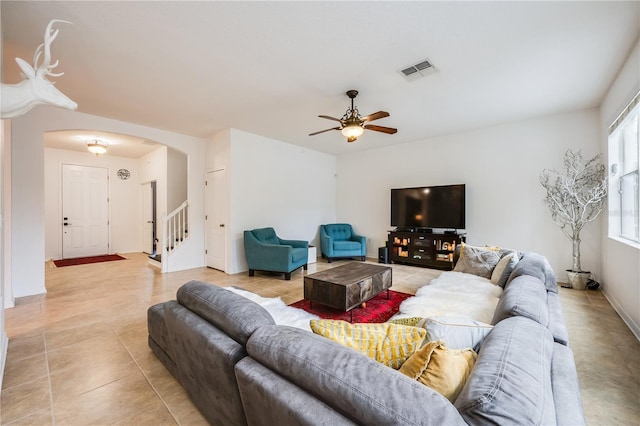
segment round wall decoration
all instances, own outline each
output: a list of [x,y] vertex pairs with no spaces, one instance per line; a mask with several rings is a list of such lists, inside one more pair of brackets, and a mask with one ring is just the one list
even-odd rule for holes
[[126,169],[120,169],[117,171],[117,175],[120,179],[125,180],[129,179],[130,175],[130,171]]

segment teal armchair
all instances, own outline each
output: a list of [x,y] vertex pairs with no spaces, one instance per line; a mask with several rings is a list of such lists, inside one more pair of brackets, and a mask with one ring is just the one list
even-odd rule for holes
[[361,261],[364,261],[366,256],[366,237],[355,234],[350,224],[328,224],[320,226],[321,251],[323,256],[327,258],[329,263],[335,258],[340,258],[359,257]]
[[256,270],[260,271],[279,272],[284,273],[286,281],[291,279],[291,272],[301,267],[307,271],[308,257],[308,241],[296,240],[288,240],[280,239],[276,234],[274,228],[261,228],[252,230],[244,231],[244,244],[245,254],[249,270],[249,276],[254,276]]

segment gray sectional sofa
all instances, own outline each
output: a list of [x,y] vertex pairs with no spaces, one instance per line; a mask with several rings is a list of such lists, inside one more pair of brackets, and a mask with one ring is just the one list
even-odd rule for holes
[[494,327],[484,339],[476,363],[464,388],[454,403],[422,384],[349,348],[304,330],[275,324],[269,313],[259,305],[241,296],[211,284],[193,281],[179,288],[176,300],[152,306],[148,311],[149,343],[152,350],[184,387],[195,404],[212,425],[326,425],[349,424],[374,425],[582,425],[584,421],[575,365],[560,305],[555,277],[545,257],[526,252],[511,275],[494,314]]

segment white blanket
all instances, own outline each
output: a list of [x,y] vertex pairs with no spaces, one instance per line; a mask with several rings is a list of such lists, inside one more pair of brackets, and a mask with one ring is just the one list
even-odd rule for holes
[[489,279],[466,273],[445,271],[440,276],[418,290],[415,296],[404,301],[400,306],[400,311],[392,318],[423,317],[423,318],[444,315],[461,315],[490,325],[497,304],[502,294],[502,288],[491,283]]
[[286,325],[310,331],[310,319],[320,319],[317,315],[311,314],[301,309],[288,306],[282,301],[280,297],[270,298],[266,298],[254,293],[234,287],[225,287],[225,289],[233,292],[251,300],[260,305],[273,317],[275,323],[279,325]]

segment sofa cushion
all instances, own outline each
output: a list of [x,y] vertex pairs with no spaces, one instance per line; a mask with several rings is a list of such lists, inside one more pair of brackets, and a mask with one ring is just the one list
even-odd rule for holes
[[315,397],[312,392],[307,392],[248,356],[237,363],[234,369],[248,425],[257,426],[292,425],[309,425],[354,426],[358,424]]
[[571,425],[580,426],[585,424],[580,394],[580,390],[574,358],[572,350],[568,347],[558,343],[553,344],[553,351],[551,367],[551,381],[555,406],[559,408],[556,412],[557,424],[562,425]]
[[512,317],[498,323],[485,339],[474,368],[462,391],[454,404],[468,424],[519,425],[556,425],[555,410],[551,381],[551,362],[554,342],[552,336],[546,328],[535,322],[523,317]]
[[538,279],[531,276],[520,276],[508,284],[499,301],[491,323],[496,324],[506,318],[513,316],[522,316],[530,319],[546,327],[549,322],[549,314],[547,304],[547,292],[545,287]]
[[496,247],[480,247],[467,245],[463,242],[461,245],[460,257],[455,266],[454,271],[457,272],[469,273],[489,279],[500,258],[497,252],[498,248]]
[[417,351],[400,367],[399,371],[411,378],[435,390],[452,402],[454,402],[465,384],[475,363],[477,355],[472,349],[449,349],[442,340],[427,343]]
[[530,252],[524,254],[514,269],[507,282],[507,285],[517,277],[525,275],[533,276],[539,279],[545,286],[548,291],[558,293],[558,288],[556,278],[547,258],[539,254]]
[[334,251],[344,251],[361,250],[362,246],[360,242],[344,240],[342,241],[334,241],[333,243],[333,247]]
[[515,252],[511,252],[502,256],[502,257],[494,269],[491,275],[491,282],[504,288],[506,283],[512,272],[519,260],[518,254]]
[[426,333],[426,329],[389,323],[378,324],[374,323],[360,324],[351,324],[345,321],[335,320],[311,320],[310,325],[313,332],[358,351],[377,361],[395,369],[399,368],[421,345],[424,340]]
[[275,324],[273,319],[265,309],[244,297],[209,283],[197,281],[190,281],[179,288],[177,295],[177,301],[227,334],[234,340],[244,345],[251,334],[258,328],[267,324]]
[[449,349],[458,349],[471,348],[478,353],[483,340],[493,327],[492,325],[486,324],[467,317],[452,315],[444,315],[442,316],[436,316],[425,319],[417,325],[426,329],[427,331],[425,342],[430,341],[443,340]]
[[[247,343],[247,351],[250,357],[278,374],[358,424],[365,425],[445,425],[449,426],[466,425],[459,413],[447,399],[433,390],[351,349],[315,334],[284,326],[266,326],[256,330]],[[267,420],[261,424],[285,424],[268,421],[270,415],[268,411],[262,414]],[[279,388],[275,382],[270,392],[277,392]]]
[[547,300],[549,315],[549,322],[547,327],[553,336],[555,341],[566,346],[569,339],[566,325],[562,311],[559,293],[547,292]]

